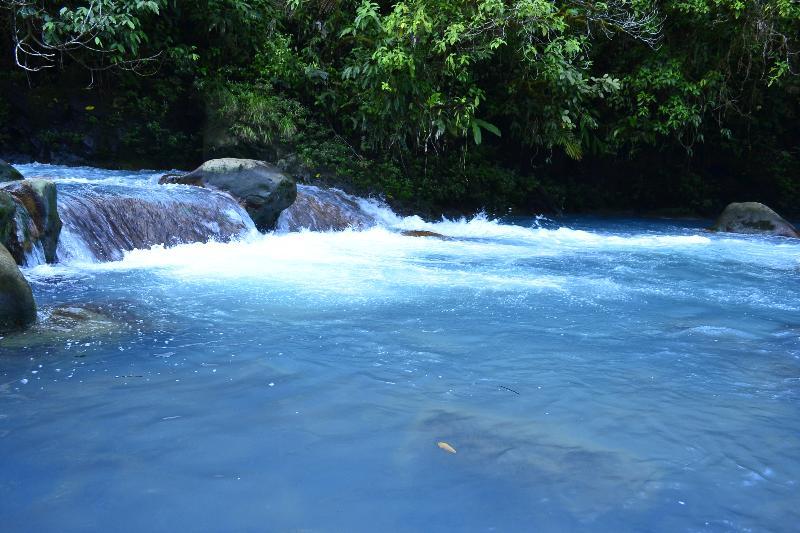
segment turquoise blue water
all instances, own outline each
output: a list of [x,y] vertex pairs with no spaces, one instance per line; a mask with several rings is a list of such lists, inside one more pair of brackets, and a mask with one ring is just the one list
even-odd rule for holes
[[[98,306],[114,326],[86,335],[73,331],[46,338],[30,334],[12,347],[0,345],[0,512],[3,531],[796,531],[800,518],[800,246],[791,240],[708,234],[702,222],[582,219],[490,221],[483,218],[430,224],[384,212],[381,226],[360,232],[251,235],[236,242],[198,244],[129,252],[122,261],[107,263],[74,262],[26,269],[43,312],[61,304]],[[397,229],[428,229],[448,236],[447,240],[401,236]],[[448,442],[458,453],[446,453],[436,443]]]

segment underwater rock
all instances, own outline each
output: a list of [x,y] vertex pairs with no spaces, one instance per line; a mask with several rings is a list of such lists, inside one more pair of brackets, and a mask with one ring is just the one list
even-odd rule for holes
[[459,467],[476,480],[512,479],[526,489],[533,485],[547,489],[539,495],[553,502],[554,508],[561,508],[579,522],[587,523],[620,506],[646,508],[656,500],[655,493],[663,487],[660,481],[662,473],[654,463],[645,461],[631,450],[598,442],[578,427],[569,428],[560,424],[549,424],[542,420],[533,420],[523,425],[519,419],[480,409],[460,408],[423,410],[414,426],[408,429],[409,441],[397,449],[396,466],[414,476],[416,467],[424,471],[431,467],[432,454],[427,454],[433,440],[443,451],[448,451],[440,442],[457,449]]
[[215,188],[229,193],[246,209],[259,231],[266,231],[274,229],[280,213],[295,201],[297,194],[297,188],[294,180],[266,162],[247,159],[223,158],[208,161],[193,171],[182,176],[164,175],[158,183],[165,184],[181,184]]
[[36,307],[31,288],[19,269],[14,259],[4,246],[0,245],[0,333],[22,329],[35,321],[36,317]]
[[0,183],[5,182],[23,180],[24,178],[22,174],[15,168],[6,162],[0,159]]
[[[12,253],[20,265],[24,260],[19,253],[13,254],[17,248],[24,253],[30,252],[31,248],[37,244],[41,245],[46,263],[56,262],[56,251],[62,224],[58,211],[56,186],[52,181],[39,179],[26,179],[2,185],[3,192],[10,194],[17,200],[17,210],[24,209],[25,213],[17,213],[15,218],[18,222],[16,230],[17,237],[22,236],[21,241],[12,246]],[[0,198],[0,225],[3,219],[4,201]],[[0,227],[0,236],[6,236],[6,232]]]
[[743,203],[731,203],[725,209],[711,229],[715,231],[748,234],[760,234],[800,238],[800,234],[793,226],[774,211],[765,205],[757,202],[745,202]]
[[0,348],[9,349],[16,349],[56,345],[63,345],[67,343],[78,345],[90,341],[95,341],[118,334],[130,328],[124,319],[113,315],[101,307],[88,304],[68,304],[55,307],[41,309],[41,319],[34,325],[25,331],[10,334],[0,339]]
[[277,223],[277,229],[285,231],[297,231],[304,229],[315,231],[341,231],[349,228],[361,230],[376,225],[375,218],[363,210],[356,198],[336,189],[326,189],[313,186],[299,186],[296,199],[293,204],[281,213]]

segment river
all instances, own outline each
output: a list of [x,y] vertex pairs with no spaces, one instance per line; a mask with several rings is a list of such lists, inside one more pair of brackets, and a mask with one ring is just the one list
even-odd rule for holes
[[[61,264],[24,267],[43,315],[61,306],[89,307],[108,319],[87,333],[63,331],[9,337],[0,342],[0,512],[4,531],[709,531],[794,531],[800,522],[800,243],[786,239],[707,233],[709,222],[577,218],[492,220],[486,218],[428,223],[416,217],[399,217],[377,202],[363,201],[375,224],[360,231],[255,233],[244,212],[216,197],[226,227],[212,226],[201,243],[99,252],[77,234],[81,215],[67,221]],[[22,165],[23,174],[56,177],[62,197],[117,194],[168,202],[168,195],[201,195],[189,202],[207,207],[213,192],[156,185],[159,173]],[[446,238],[404,236],[400,230],[427,230]]]

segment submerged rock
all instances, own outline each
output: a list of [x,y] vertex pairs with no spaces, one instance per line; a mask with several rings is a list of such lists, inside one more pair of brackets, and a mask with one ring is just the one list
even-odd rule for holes
[[62,345],[66,343],[78,345],[88,341],[97,341],[101,339],[120,334],[130,328],[125,321],[109,313],[101,307],[87,304],[70,304],[41,309],[41,319],[34,325],[25,331],[10,334],[0,339],[0,348],[11,349],[31,348],[56,345]]
[[266,231],[274,229],[280,213],[295,201],[297,194],[297,188],[293,179],[287,176],[274,167],[262,161],[246,159],[225,158],[208,161],[190,173],[181,176],[171,175],[164,175],[158,183],[166,183],[192,185],[202,187],[212,187],[229,193],[245,208],[260,231]]
[[543,420],[532,420],[526,425],[517,418],[507,418],[494,412],[462,408],[455,410],[432,409],[421,412],[418,420],[408,433],[408,441],[398,446],[395,457],[398,468],[412,475],[430,468],[433,461],[440,464],[440,457],[431,451],[432,443],[444,443],[457,452],[460,468],[477,482],[486,478],[488,485],[499,479],[513,479],[522,486],[535,483],[541,490],[540,497],[549,499],[554,507],[570,514],[577,522],[588,523],[616,508],[624,501],[627,508],[647,509],[657,498],[657,493],[664,486],[660,480],[662,473],[655,463],[646,461],[624,445],[612,446],[599,442],[580,427],[547,423]]
[[298,187],[297,196],[293,204],[281,213],[277,225],[277,229],[285,231],[297,231],[304,229],[315,231],[339,231],[347,229],[365,229],[376,224],[375,218],[364,210],[358,203],[357,199],[337,189],[325,189],[307,185]]
[[725,209],[711,229],[715,231],[748,234],[760,234],[790,237],[800,237],[800,233],[793,226],[774,211],[765,205],[757,202],[746,202],[742,203],[731,203]]
[[31,288],[20,271],[14,259],[4,246],[0,245],[0,332],[12,331],[24,328],[34,322],[36,318],[36,307]]
[[16,169],[5,161],[0,160],[0,183],[5,182],[23,180],[24,178],[22,174]]
[[[17,213],[12,217],[16,226],[12,234],[7,227],[5,231],[0,225],[0,236],[4,237],[3,243],[7,244],[18,263],[24,263],[24,253],[29,253],[34,246],[40,245],[46,262],[55,262],[57,246],[62,224],[58,211],[56,185],[51,181],[39,179],[27,179],[4,184],[0,193],[6,193],[15,199]],[[10,206],[7,201],[9,197],[5,196],[0,199],[0,224],[2,224],[4,214]],[[13,235],[17,239],[15,243],[10,242]]]

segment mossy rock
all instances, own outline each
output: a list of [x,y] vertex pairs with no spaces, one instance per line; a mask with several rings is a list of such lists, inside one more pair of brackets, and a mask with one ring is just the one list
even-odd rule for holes
[[0,244],[0,332],[7,332],[22,329],[33,323],[36,319],[36,307],[31,288],[19,269],[14,259],[5,247]]
[[5,182],[24,180],[24,176],[15,168],[6,162],[0,159],[0,183]]
[[0,190],[0,243],[6,245],[15,233],[14,217],[17,209],[17,204],[11,194],[5,191]]

